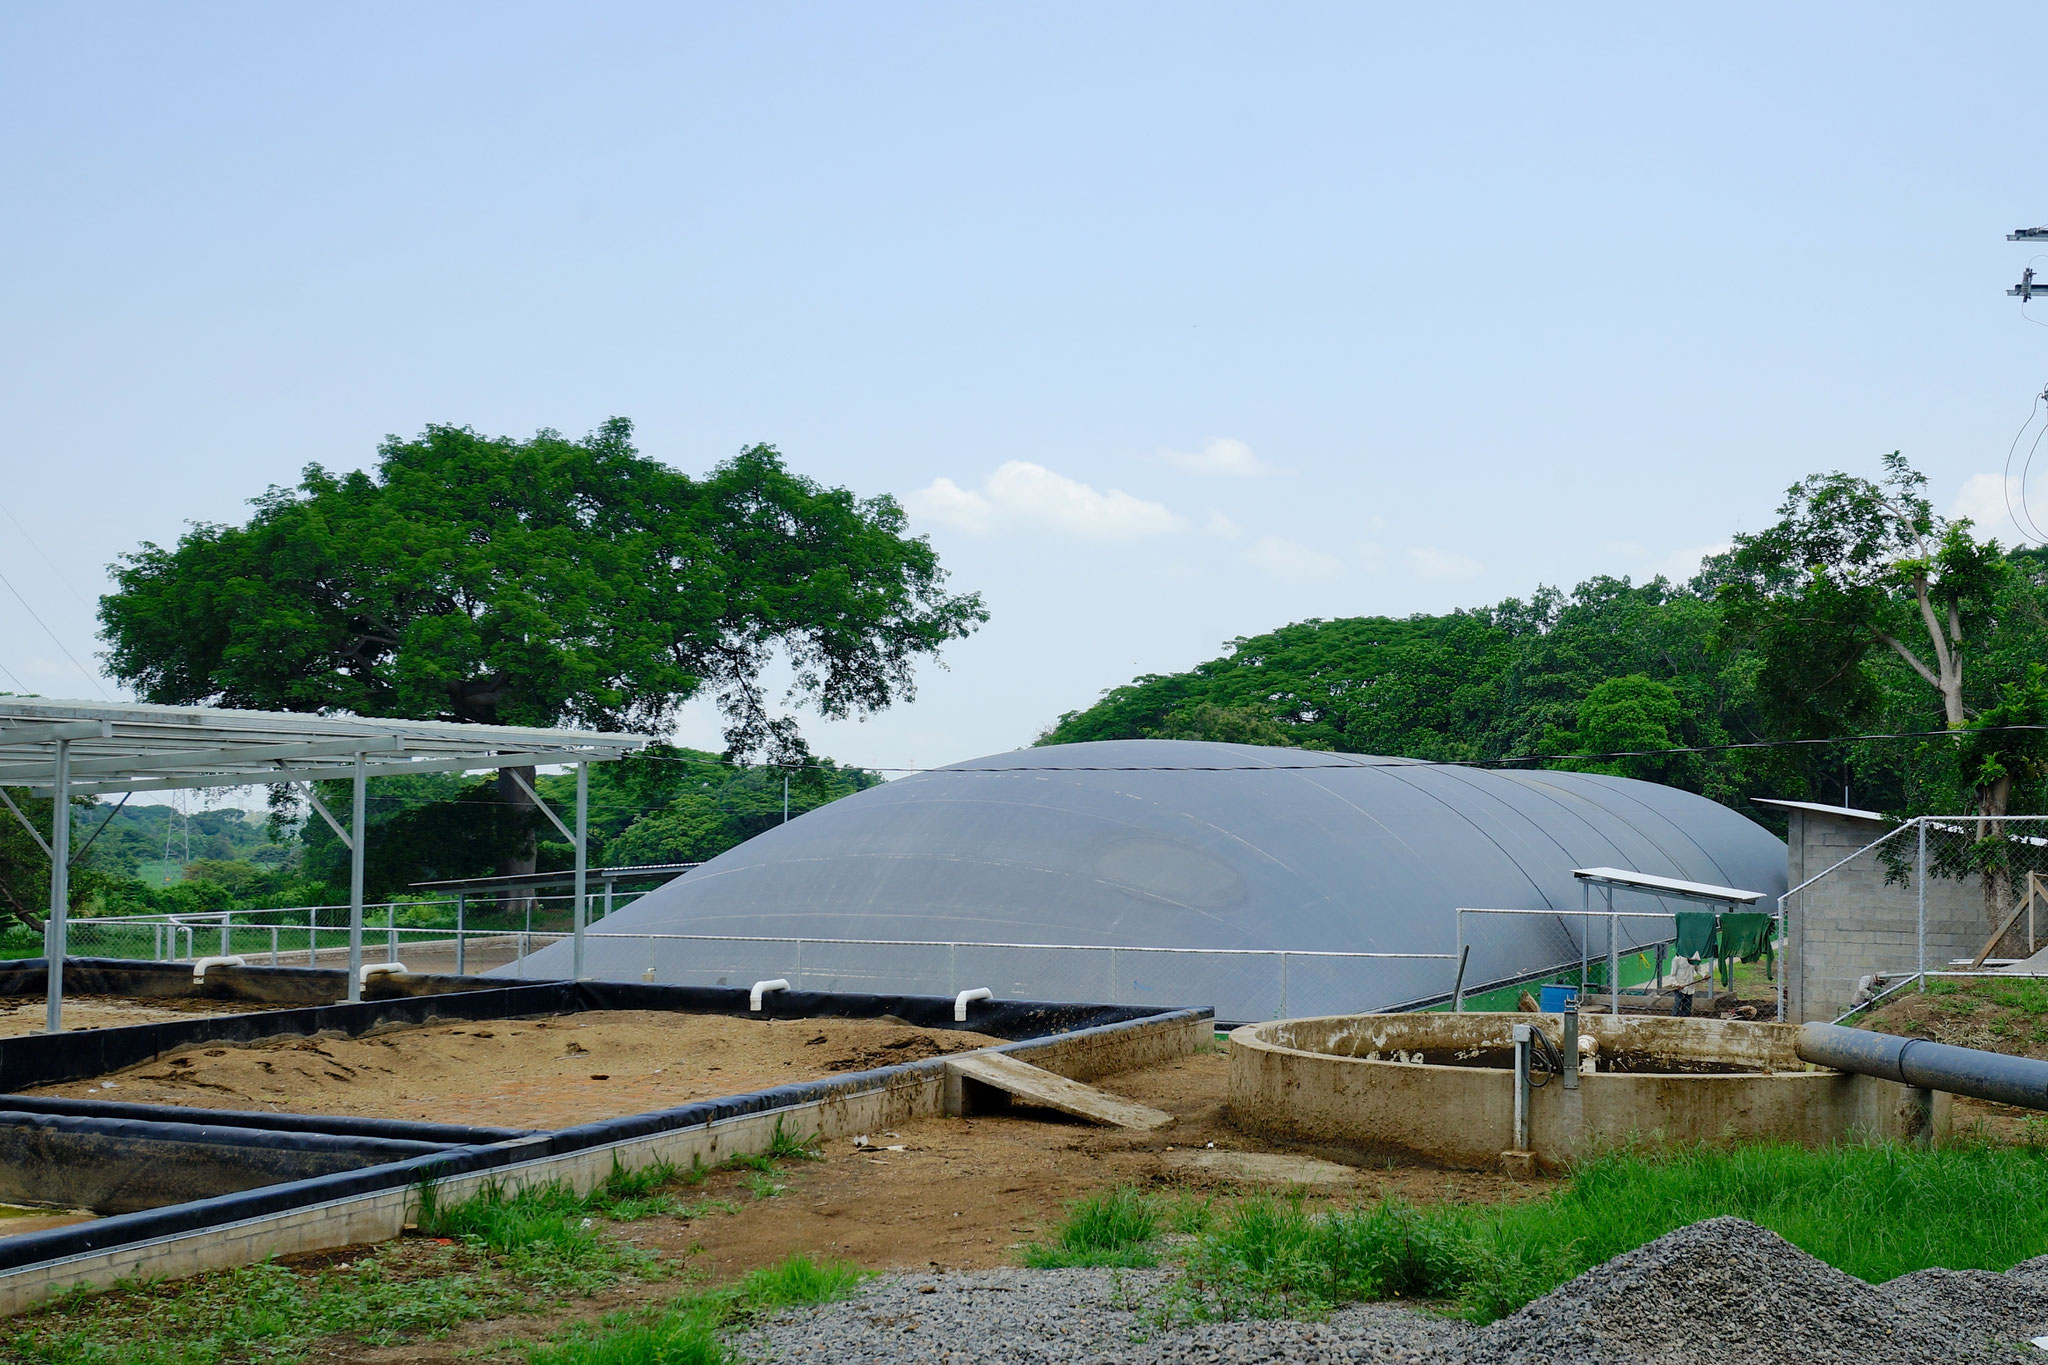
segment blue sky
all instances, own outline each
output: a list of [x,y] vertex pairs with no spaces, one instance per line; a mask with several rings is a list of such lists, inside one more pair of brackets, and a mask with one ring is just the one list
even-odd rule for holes
[[[1443,611],[1586,576],[1682,570],[1737,529],[1760,526],[1794,478],[1905,449],[1947,507],[1995,508],[2007,450],[2048,370],[2048,340],[2004,294],[2032,253],[2003,234],[2047,219],[2032,11],[2015,7],[1020,6],[17,6],[0,14],[0,434],[0,568],[64,648],[0,590],[0,669],[46,695],[98,695],[90,607],[115,554],[220,519],[307,464],[365,465],[382,437],[445,421],[513,435],[632,417],[646,452],[693,472],[757,440],[821,480],[903,497],[962,587],[986,592],[993,622],[925,676],[919,700],[866,722],[811,726],[821,750],[877,766],[939,763],[1014,746],[1116,682],[1214,657],[1229,638],[1310,616]],[[714,741],[716,717],[696,706],[682,737]]]

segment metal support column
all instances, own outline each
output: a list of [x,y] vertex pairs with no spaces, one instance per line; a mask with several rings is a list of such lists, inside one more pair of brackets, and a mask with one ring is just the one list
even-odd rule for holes
[[1608,921],[1608,990],[1610,997],[1610,1013],[1617,1016],[1621,1013],[1619,1005],[1620,988],[1618,966],[1618,922],[1613,911],[1613,889],[1610,884],[1603,889]]
[[1917,926],[1918,964],[1917,990],[1924,993],[1926,986],[1926,892],[1927,870],[1927,831],[1926,816],[1916,820],[1917,832]]
[[46,1032],[54,1034],[62,1031],[63,965],[68,946],[68,877],[70,858],[70,740],[61,738],[56,741],[51,840],[50,902],[45,934],[45,956],[48,965],[46,995]]
[[586,931],[588,915],[587,882],[587,845],[589,766],[586,762],[576,764],[576,788],[574,886],[574,941],[572,959],[572,981],[586,979]]
[[352,779],[352,805],[350,863],[350,918],[346,997],[349,1002],[360,1001],[364,918],[366,775],[363,755],[356,754]]

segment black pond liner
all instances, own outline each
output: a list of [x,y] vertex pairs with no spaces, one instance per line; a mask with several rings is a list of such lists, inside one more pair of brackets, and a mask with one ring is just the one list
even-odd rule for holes
[[[783,991],[767,994],[761,1011],[750,1010],[750,989],[588,981],[531,982],[509,987],[470,985],[476,978],[406,978],[442,993],[189,1018],[150,1024],[0,1039],[0,1090],[72,1081],[116,1071],[195,1044],[336,1032],[352,1036],[395,1025],[615,1010],[660,1010],[762,1020],[891,1018],[913,1027],[971,1031],[1014,1040],[995,1050],[1027,1054],[1055,1037],[1084,1032],[1112,1034],[1157,1021],[1214,1017],[1210,1009],[997,1000],[977,1003],[968,1022],[955,1022],[953,997]],[[172,1115],[250,1129],[267,1145],[322,1135],[359,1141],[432,1142],[437,1150],[398,1160],[0,1239],[0,1272],[380,1192],[879,1088],[944,1070],[945,1057],[936,1057],[547,1131],[528,1131],[372,1119],[208,1111],[0,1094],[0,1110],[90,1120],[108,1132],[162,1126]],[[128,995],[133,964],[109,960],[66,960],[66,989]],[[35,959],[0,971],[0,994],[38,994],[47,988],[44,964]],[[308,969],[214,969],[252,978],[275,971],[309,975]],[[164,975],[158,964],[141,964],[152,978]],[[339,972],[320,972],[331,992]]]

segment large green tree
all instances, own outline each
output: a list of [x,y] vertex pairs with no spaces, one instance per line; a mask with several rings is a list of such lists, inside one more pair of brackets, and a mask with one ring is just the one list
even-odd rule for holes
[[[269,489],[244,525],[197,524],[171,549],[148,543],[113,566],[117,589],[100,602],[109,669],[148,701],[516,724],[659,730],[690,697],[712,694],[726,716],[729,753],[788,761],[806,756],[798,722],[779,707],[809,705],[828,718],[870,713],[914,694],[914,666],[987,620],[978,594],[948,594],[937,556],[925,538],[906,535],[903,510],[887,495],[866,498],[793,474],[772,446],[754,445],[697,479],[639,454],[623,418],[578,441],[548,430],[522,441],[441,425],[382,445],[375,469],[338,475],[310,465],[296,487]],[[792,665],[794,684],[778,703],[763,678],[778,653]],[[524,848],[499,861],[508,871],[531,867],[533,824],[526,822]],[[509,805],[525,804],[509,780],[499,790]]]

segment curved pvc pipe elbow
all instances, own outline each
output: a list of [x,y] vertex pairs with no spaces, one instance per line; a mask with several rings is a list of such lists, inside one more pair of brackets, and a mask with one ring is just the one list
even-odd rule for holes
[[387,963],[365,964],[360,968],[359,983],[366,983],[373,975],[396,974],[407,973],[409,969],[402,963],[388,962]]
[[193,981],[198,982],[203,981],[208,968],[215,966],[243,966],[247,963],[241,955],[216,955],[199,958],[193,964]]
[[993,993],[988,987],[963,990],[955,997],[954,1008],[955,1022],[965,1022],[967,1018],[968,1006],[971,1002],[993,1000]]
[[789,980],[778,978],[755,983],[750,994],[750,1011],[759,1012],[763,1007],[763,998],[766,993],[773,991],[787,991],[791,989]]

